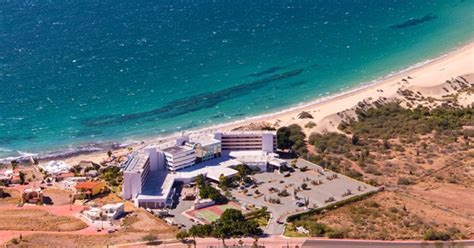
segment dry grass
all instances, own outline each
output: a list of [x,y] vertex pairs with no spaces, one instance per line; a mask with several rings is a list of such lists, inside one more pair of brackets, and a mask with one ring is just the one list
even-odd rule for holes
[[[36,234],[24,236],[21,244],[30,247],[105,247],[108,245],[112,245],[132,243],[143,241],[143,237],[149,233],[143,232],[124,232],[120,231],[114,234],[96,235],[90,235],[86,236],[82,235],[58,234]],[[159,239],[169,239],[175,237],[175,233],[167,233],[161,232],[155,233],[151,233]]]
[[136,208],[132,205],[127,203],[125,210],[134,212],[130,214],[123,220],[123,229],[130,232],[169,232],[175,230],[168,225],[162,220],[154,216],[150,213],[140,208]]
[[[385,187],[389,192],[380,193],[369,199],[348,205],[341,208],[311,217],[311,219],[336,228],[348,228],[347,238],[376,239],[423,239],[428,229],[451,234],[452,239],[474,238],[474,173],[474,141],[473,136],[467,139],[462,136],[454,137],[439,137],[432,134],[428,134],[408,142],[395,139],[388,140],[392,149],[384,150],[371,149],[369,157],[364,166],[359,166],[358,162],[342,158],[344,163],[350,163],[352,168],[362,173],[366,181],[374,180]],[[400,178],[408,179],[408,183],[401,183]]]
[[47,211],[42,210],[24,209],[18,210],[4,210],[0,211],[0,230],[9,230],[32,231],[73,231],[83,229],[87,227],[87,224],[76,218],[72,217],[61,216],[57,216],[52,214]]
[[2,197],[0,197],[0,205],[8,205],[15,204],[19,203],[21,199],[21,195],[19,191],[17,190],[7,188],[3,188],[4,193],[6,193],[6,196]]
[[98,205],[101,206],[107,204],[123,202],[123,198],[122,200],[120,197],[113,193],[107,193],[109,194],[102,195],[95,198],[94,198],[93,202]]
[[394,192],[382,192],[374,197],[313,217],[312,219],[319,222],[335,228],[344,228],[348,229],[347,238],[375,239],[389,240],[400,239],[423,239],[425,232],[429,229],[437,230],[445,232],[455,232],[453,238],[459,238],[474,237],[474,226],[470,220],[452,213],[434,207],[428,202],[420,202],[417,198]]
[[71,199],[70,197],[69,199],[69,195],[74,193],[64,190],[52,188],[48,188],[43,191],[45,197],[49,197],[51,200],[52,204],[57,205],[67,205],[70,203]]
[[161,220],[142,209],[138,209],[128,202],[124,205],[127,212],[132,212],[123,221],[121,229],[115,233],[102,235],[90,235],[86,237],[82,235],[77,235],[39,234],[29,235],[23,238],[28,246],[37,246],[41,247],[45,246],[52,247],[102,247],[109,245],[138,242],[142,241],[143,237],[148,234],[152,234],[161,239],[165,239],[174,238],[177,230],[169,226]]

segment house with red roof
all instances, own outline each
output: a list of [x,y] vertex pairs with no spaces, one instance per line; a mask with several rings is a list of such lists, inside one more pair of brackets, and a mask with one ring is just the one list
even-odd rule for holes
[[76,191],[76,195],[80,198],[90,198],[106,191],[106,186],[104,182],[95,182],[89,181],[87,182],[78,182],[75,186]]
[[61,173],[56,176],[55,175],[55,180],[58,182],[63,180],[69,178],[75,177],[75,174],[72,172],[68,172],[66,173]]

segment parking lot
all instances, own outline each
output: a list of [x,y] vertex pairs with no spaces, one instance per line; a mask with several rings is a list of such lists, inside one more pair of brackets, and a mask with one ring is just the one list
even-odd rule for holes
[[[266,172],[260,173],[250,176],[255,180],[256,185],[244,189],[238,188],[232,190],[232,194],[236,199],[242,203],[253,204],[259,206],[267,206],[272,215],[272,217],[265,231],[269,234],[279,234],[283,231],[284,227],[281,223],[285,220],[287,216],[298,212],[305,211],[309,208],[317,208],[325,206],[338,201],[377,190],[377,188],[364,183],[334,172],[326,170],[319,166],[304,160],[300,159],[296,163],[297,168],[292,173]],[[306,171],[299,170],[306,167]]]

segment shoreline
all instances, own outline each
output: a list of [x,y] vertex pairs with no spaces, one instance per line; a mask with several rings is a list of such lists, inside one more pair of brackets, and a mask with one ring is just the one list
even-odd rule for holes
[[[312,121],[318,124],[326,118],[353,107],[358,101],[354,102],[352,98],[359,96],[357,99],[360,101],[376,96],[373,94],[366,94],[377,88],[384,88],[382,92],[377,89],[378,96],[390,98],[394,96],[393,86],[401,80],[414,74],[421,74],[425,77],[429,74],[449,74],[449,77],[441,78],[432,75],[439,84],[453,77],[460,76],[457,68],[453,68],[446,62],[464,55],[468,61],[468,72],[474,72],[474,56],[472,56],[474,48],[474,41],[469,41],[468,43],[452,49],[452,50],[437,57],[413,64],[397,72],[392,72],[385,76],[357,85],[342,88],[337,92],[326,94],[322,94],[313,100],[296,104],[280,110],[249,117],[243,119],[186,130],[177,131],[163,136],[156,136],[148,138],[138,137],[132,137],[124,138],[122,142],[114,141],[100,143],[80,144],[59,150],[51,151],[40,154],[34,154],[25,152],[24,156],[0,158],[0,163],[8,163],[12,160],[29,161],[31,157],[44,161],[59,159],[68,159],[85,155],[101,154],[110,149],[117,151],[124,150],[128,147],[136,149],[151,143],[161,143],[169,141],[184,132],[190,135],[208,133],[217,130],[227,131],[253,123],[264,122],[272,122],[277,121],[283,126],[293,123],[304,121]],[[295,119],[296,115],[302,111],[318,113],[317,119]],[[435,73],[431,68],[441,64],[451,68],[441,73]],[[412,84],[422,87],[430,86],[430,83],[422,82]],[[323,127],[318,127],[319,131],[324,130],[324,124]],[[324,110],[323,107],[330,107]],[[327,106],[334,103],[335,105]],[[335,106],[339,102],[339,106]],[[387,91],[387,88],[392,89]]]

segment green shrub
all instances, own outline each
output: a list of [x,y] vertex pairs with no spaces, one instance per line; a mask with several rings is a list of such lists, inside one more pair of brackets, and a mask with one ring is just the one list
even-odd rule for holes
[[310,113],[306,111],[302,111],[302,112],[298,114],[298,118],[301,119],[307,119],[305,118],[313,119],[313,117]]
[[412,184],[412,183],[411,179],[404,177],[400,177],[398,180],[398,185],[408,185]]
[[426,107],[419,106],[413,109],[408,109],[404,108],[397,102],[392,102],[367,109],[360,108],[356,110],[357,115],[357,119],[350,120],[339,126],[340,129],[347,133],[353,133],[364,139],[371,138],[377,139],[404,138],[410,139],[415,134],[426,134],[436,130],[440,135],[447,131],[457,130],[461,129],[463,125],[474,125],[474,110],[472,107],[458,108],[443,105],[431,110]]
[[331,231],[331,228],[324,224],[311,220],[300,220],[302,221],[297,221],[293,224],[296,226],[301,226],[308,230],[310,235],[311,236],[316,237],[320,237],[324,236],[327,232]]
[[424,240],[436,240],[447,241],[451,239],[451,238],[450,234],[443,232],[438,232],[431,229],[428,229],[424,235]]
[[279,149],[288,149],[294,154],[298,156],[303,156],[307,154],[306,144],[304,140],[306,136],[299,125],[293,124],[286,127],[282,127],[277,130],[277,141],[278,141],[277,145]]
[[336,239],[340,239],[345,238],[347,234],[347,230],[343,229],[333,229],[327,233],[327,235],[329,238]]
[[317,124],[311,121],[307,123],[307,125],[306,123],[304,127],[310,129],[316,126],[317,126]]
[[157,236],[156,236],[152,234],[149,234],[144,236],[143,235],[142,240],[147,242],[147,244],[151,244],[158,239]]
[[12,240],[11,238],[11,243],[17,245],[21,242],[17,239],[15,238],[13,238]]
[[344,154],[350,151],[351,144],[351,140],[349,138],[342,134],[330,132],[327,132],[322,134],[318,133],[312,133],[309,138],[309,143],[314,146],[317,152],[321,153],[326,152],[330,152],[338,154]]

